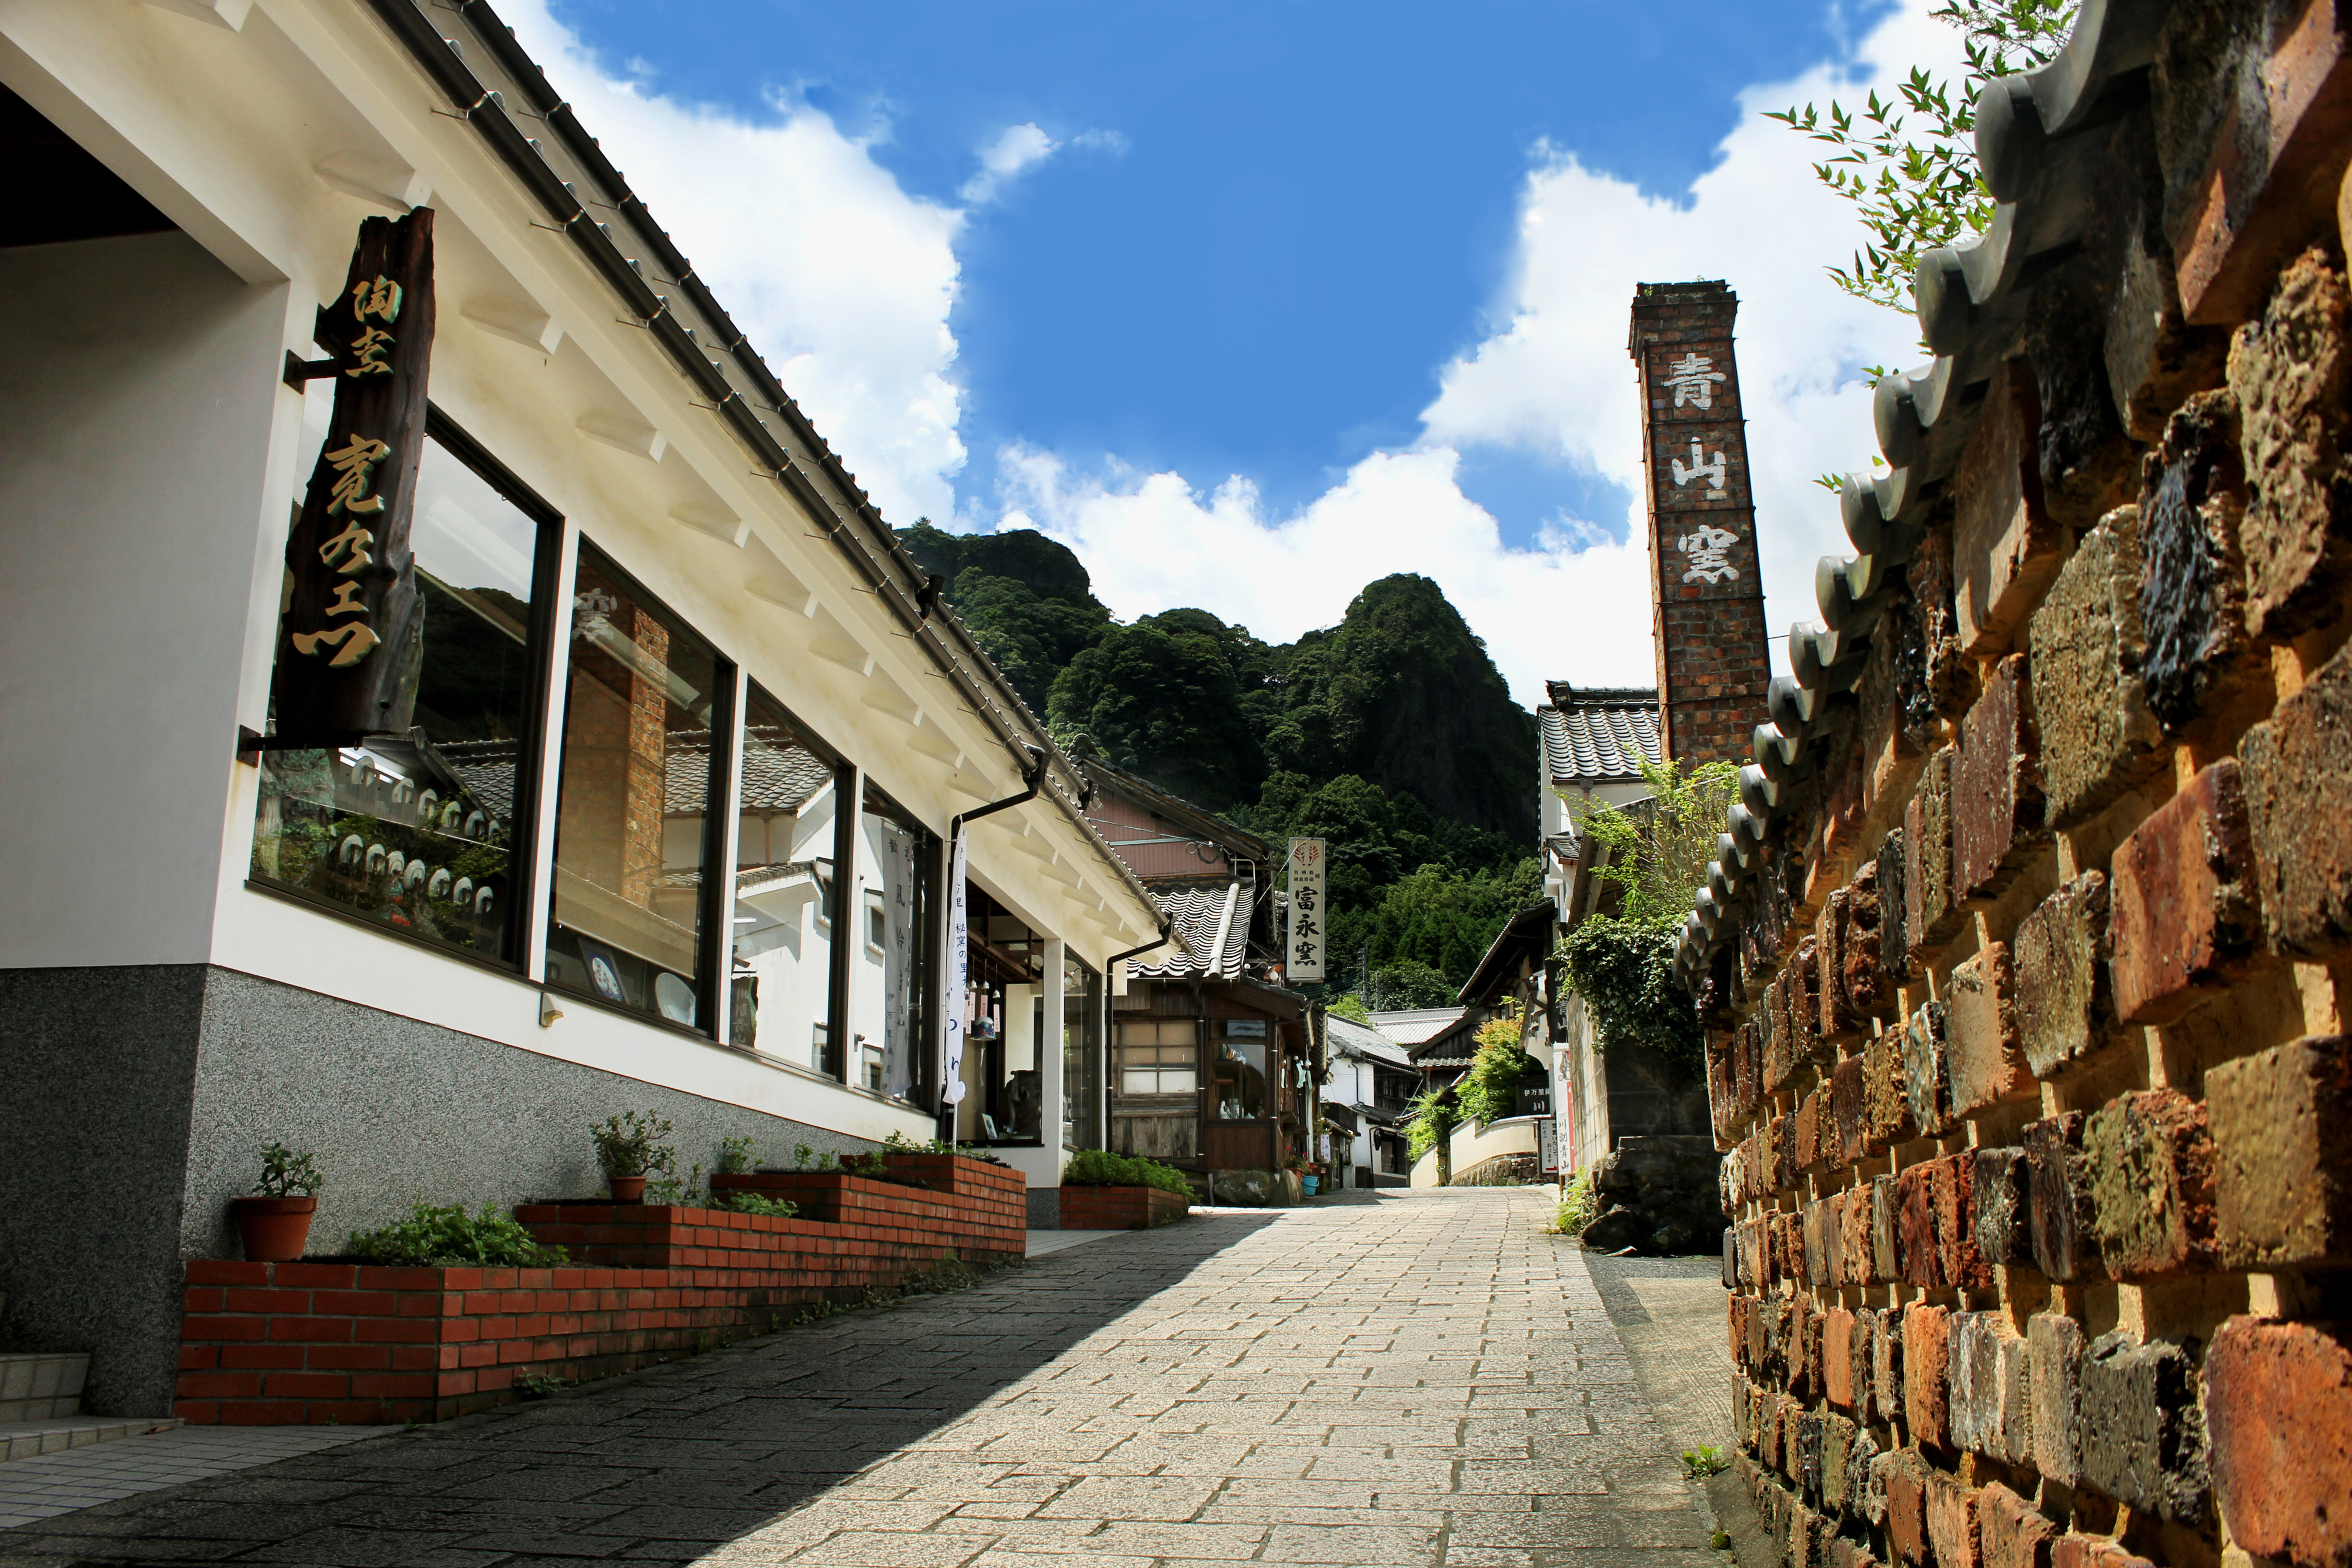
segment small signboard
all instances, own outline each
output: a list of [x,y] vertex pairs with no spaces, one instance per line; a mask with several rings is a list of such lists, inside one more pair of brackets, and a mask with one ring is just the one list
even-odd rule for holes
[[342,293],[317,317],[317,340],[333,353],[314,373],[332,373],[335,390],[329,431],[286,549],[287,593],[273,685],[274,730],[280,742],[314,746],[409,728],[424,611],[409,543],[411,514],[425,432],[429,361],[435,328],[433,209],[420,207],[397,219],[373,216],[362,224]]
[[1326,841],[1319,838],[1294,838],[1289,841],[1288,860],[1289,905],[1286,976],[1290,982],[1321,982],[1326,977],[1325,862]]
[[1559,1169],[1557,1118],[1546,1115],[1536,1124],[1538,1141],[1539,1168],[1545,1174],[1556,1174]]

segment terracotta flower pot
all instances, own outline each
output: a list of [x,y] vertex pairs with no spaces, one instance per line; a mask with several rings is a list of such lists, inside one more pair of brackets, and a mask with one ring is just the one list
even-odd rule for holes
[[231,1209],[247,1260],[269,1262],[299,1260],[302,1256],[316,1208],[315,1197],[275,1197],[249,1196],[232,1199]]
[[626,1176],[607,1176],[611,1197],[615,1203],[636,1204],[643,1201],[647,1177],[642,1175]]

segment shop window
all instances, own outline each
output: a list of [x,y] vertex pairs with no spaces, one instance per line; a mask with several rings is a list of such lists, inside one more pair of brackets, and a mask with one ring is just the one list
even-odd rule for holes
[[1119,1023],[1116,1083],[1121,1096],[1191,1095],[1196,1092],[1198,1081],[1194,1024],[1191,1020],[1138,1019]]
[[1065,948],[1063,1043],[1064,1056],[1064,1145],[1073,1149],[1101,1147],[1101,1108],[1104,1066],[1103,982],[1101,977],[1071,956]]
[[1214,1019],[1210,1051],[1212,1099],[1218,1120],[1258,1120],[1273,1115],[1268,1080],[1268,1030],[1266,1019]]
[[961,1141],[1033,1145],[1043,1143],[1043,1046],[1046,1045],[1042,966],[1045,940],[977,885],[967,883],[966,904],[970,924],[966,1012],[968,1020],[963,1071],[966,1096],[957,1110],[957,1138]]
[[855,961],[850,996],[851,1027],[860,1038],[856,1063],[856,1082],[876,1092],[901,1100],[913,1099],[923,1078],[922,1042],[927,1039],[932,954],[927,936],[939,861],[937,837],[869,781],[866,786],[856,844],[862,949]]
[[715,835],[712,804],[720,795],[734,674],[712,648],[584,542],[578,559],[562,729],[547,978],[551,983],[688,1028],[709,1031],[705,935],[717,902],[706,873]]
[[745,693],[730,975],[730,1041],[838,1079],[842,1071],[828,1044],[834,976],[831,909],[841,880],[835,875],[837,808],[845,770],[768,694],[751,683]]
[[436,413],[430,419],[416,483],[410,536],[422,613],[401,714],[385,732],[341,747],[264,752],[250,874],[258,882],[288,888],[414,936],[509,964],[516,962],[521,868],[515,862],[533,793],[533,733],[545,591],[541,582],[558,520]]
[[1129,1018],[1118,1019],[1111,1072],[1112,1148],[1118,1152],[1159,1159],[1191,1161],[1201,1156],[1198,1026],[1190,1019]]

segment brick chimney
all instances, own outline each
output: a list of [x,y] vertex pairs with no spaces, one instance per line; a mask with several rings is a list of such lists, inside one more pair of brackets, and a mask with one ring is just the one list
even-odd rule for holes
[[1660,695],[1660,734],[1665,755],[1688,766],[1711,760],[1748,760],[1752,728],[1765,720],[1769,664],[1744,422],[1733,345],[1737,298],[1722,281],[1637,285],[1628,345],[1638,369],[1650,502],[1654,633]]

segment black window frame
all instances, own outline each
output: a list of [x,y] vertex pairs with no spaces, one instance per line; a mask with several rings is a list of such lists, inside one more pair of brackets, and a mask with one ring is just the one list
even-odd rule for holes
[[[730,863],[723,867],[723,876],[712,873],[725,861],[727,831],[735,797],[727,788],[738,743],[740,668],[714,641],[582,530],[574,538],[573,559],[582,550],[595,549],[606,571],[710,647],[714,666],[708,802],[703,832],[703,872],[697,913],[706,934],[698,936],[695,984],[698,1023],[691,1026],[604,998],[590,988],[573,987],[551,977],[545,947],[551,944],[557,914],[551,895],[545,921],[551,942],[542,944],[539,983],[548,992],[687,1037],[718,1045],[719,1009],[728,1005],[726,964],[731,963],[731,928],[726,925],[727,893],[734,872]],[[557,809],[549,816],[548,874],[551,889],[556,871],[557,832],[560,830],[563,737],[542,719],[553,761]],[[562,673],[569,719],[570,664],[568,654]],[[541,687],[551,692],[554,671]]]
[[537,529],[524,658],[529,680],[518,737],[515,792],[509,824],[508,920],[511,956],[502,957],[453,946],[404,928],[371,919],[357,910],[290,883],[252,874],[249,849],[246,887],[417,948],[530,983],[530,933],[524,924],[534,903],[539,876],[540,786],[544,778],[553,631],[566,518],[437,404],[428,401],[425,434],[476,475],[501,499],[531,519]]

